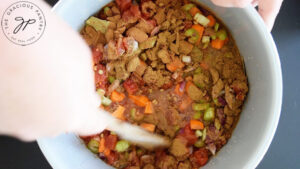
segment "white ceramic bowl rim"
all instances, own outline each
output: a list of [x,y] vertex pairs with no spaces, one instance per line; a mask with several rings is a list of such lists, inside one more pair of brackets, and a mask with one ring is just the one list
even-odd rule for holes
[[[262,20],[255,9],[250,6],[244,9],[243,9],[245,13],[248,17],[255,25],[260,25],[256,27],[258,27],[258,31],[260,35],[264,35],[264,44],[266,44],[270,50],[272,55],[274,56],[274,60],[272,60],[274,67],[272,68],[274,72],[275,76],[273,82],[275,82],[273,90],[274,93],[273,98],[274,96],[273,106],[274,114],[270,123],[265,131],[265,135],[264,139],[260,140],[259,145],[256,149],[258,149],[256,156],[252,155],[247,164],[244,168],[255,168],[260,162],[267,151],[270,145],[273,138],[279,121],[281,109],[282,99],[282,78],[281,67],[279,58],[277,50],[273,39],[271,35],[266,28]],[[58,169],[63,169],[63,165],[58,162],[55,154],[52,153],[47,146],[47,141],[44,139],[39,139],[38,143],[42,151],[53,168]],[[60,0],[53,9],[54,9],[54,12],[61,2]]]

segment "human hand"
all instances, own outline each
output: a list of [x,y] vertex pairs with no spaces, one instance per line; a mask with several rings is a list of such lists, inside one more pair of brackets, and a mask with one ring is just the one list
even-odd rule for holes
[[258,6],[258,11],[265,23],[268,29],[271,31],[274,24],[274,22],[279,11],[283,0],[211,0],[214,4],[225,7],[238,7],[242,8],[247,6],[248,5]]
[[[79,35],[53,14],[48,6],[41,1],[33,2],[40,7],[44,13],[47,24],[44,33],[38,41],[30,45],[24,46],[15,45],[8,40],[1,31],[0,34],[0,46],[1,50],[0,65],[0,134],[11,135],[29,141],[42,137],[53,136],[63,133],[70,132],[74,132],[81,135],[87,135],[101,132],[109,122],[106,120],[107,115],[99,109],[100,99],[96,93],[95,89],[91,53],[88,47]],[[0,12],[11,4],[8,0],[0,4]],[[30,32],[30,25],[28,25],[26,30]]]

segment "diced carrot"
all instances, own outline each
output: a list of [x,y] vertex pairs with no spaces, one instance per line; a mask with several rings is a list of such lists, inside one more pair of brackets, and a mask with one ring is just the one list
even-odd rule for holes
[[224,45],[225,44],[225,40],[215,39],[216,40],[212,40],[211,44],[213,48],[217,49],[221,49]]
[[151,101],[149,101],[146,106],[145,109],[145,114],[152,114],[154,111],[153,106]]
[[111,152],[110,149],[105,149],[104,152],[103,152],[106,157],[108,157],[109,156]]
[[190,128],[194,130],[200,130],[204,129],[204,125],[201,121],[197,120],[191,120],[190,123]]
[[188,97],[184,98],[184,99],[180,105],[179,108],[180,111],[184,111],[187,107],[188,109],[188,105],[189,107],[192,103],[192,100]]
[[117,109],[112,113],[112,117],[113,116],[121,120],[125,120],[124,114],[125,108],[126,107],[124,107],[120,105],[119,105]]
[[209,27],[213,27],[215,25],[216,21],[217,20],[213,17],[215,16],[209,15],[207,17],[210,21],[208,25]]
[[111,94],[110,99],[114,102],[122,102],[120,101],[124,100],[125,96],[125,94],[117,92],[118,91],[113,91]]
[[154,132],[155,129],[155,125],[153,124],[147,123],[143,123],[139,126],[141,127],[148,131],[153,132]]
[[201,62],[200,65],[200,67],[206,70],[210,69],[209,68],[209,67],[205,62]]
[[187,93],[189,88],[189,87],[195,84],[192,83],[194,82],[188,81],[187,81],[185,89]]
[[145,107],[149,101],[149,99],[145,96],[142,95],[138,96],[133,95],[129,95],[129,98],[137,105],[143,107]]
[[198,13],[202,14],[202,12],[196,7],[194,7],[190,9],[189,12],[192,16],[194,16]]
[[99,148],[99,152],[103,153],[105,150],[105,139],[103,138],[100,139]]
[[184,65],[180,60],[179,58],[175,58],[172,63],[167,64],[167,69],[172,72],[174,72],[178,69],[182,69],[184,66]]
[[180,96],[182,96],[184,93],[184,91],[180,91],[180,84],[177,84],[174,91],[175,93],[176,94]]
[[198,44],[201,40],[203,35],[204,29],[204,27],[198,24],[196,24],[191,27],[196,30],[198,32],[199,36],[199,38],[197,42]]

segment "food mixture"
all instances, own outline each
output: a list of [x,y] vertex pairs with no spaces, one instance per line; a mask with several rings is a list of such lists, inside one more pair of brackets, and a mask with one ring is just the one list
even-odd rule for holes
[[106,5],[98,13],[87,20],[81,34],[91,48],[93,54],[96,89],[102,98],[101,107],[110,112],[117,118],[142,127],[146,130],[168,137],[171,141],[170,147],[163,149],[148,150],[131,144],[125,140],[120,140],[115,133],[106,130],[99,134],[87,137],[82,137],[89,149],[107,163],[117,168],[134,169],[194,169],[205,165],[228,141],[238,120],[248,89],[247,78],[245,73],[243,60],[233,40],[225,26],[210,12],[204,9],[194,2],[186,0],[142,0],[138,1],[124,0],[116,0]]

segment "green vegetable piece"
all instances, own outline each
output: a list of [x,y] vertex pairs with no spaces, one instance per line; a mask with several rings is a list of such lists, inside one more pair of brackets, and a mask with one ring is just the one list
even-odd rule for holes
[[207,129],[206,131],[206,127],[203,131],[202,137],[202,141],[205,141],[206,137]]
[[192,28],[189,29],[185,31],[185,36],[189,37],[193,36],[196,32],[196,30]]
[[198,74],[203,72],[202,71],[201,67],[198,67],[194,72],[194,74]]
[[206,49],[209,45],[209,43],[205,43],[203,46],[203,49]]
[[107,31],[108,27],[110,24],[110,22],[105,20],[102,20],[93,16],[89,18],[86,22],[86,24],[91,26],[97,31],[101,31],[99,32],[105,33]]
[[203,119],[206,121],[212,121],[215,117],[215,109],[211,107],[205,110],[207,111],[204,112],[204,116]]
[[115,77],[111,76],[109,76],[108,79],[109,83],[111,84],[116,80]]
[[199,13],[198,13],[194,16],[194,20],[198,23],[204,26],[205,27],[209,24],[210,20],[206,17],[203,15]]
[[112,102],[110,99],[104,96],[102,96],[101,99],[101,104],[105,106],[109,106]]
[[130,111],[131,118],[134,119],[136,118],[135,113],[136,113],[136,109],[134,108],[133,107]]
[[208,109],[210,105],[209,103],[201,103],[203,104],[199,103],[193,103],[192,108],[194,109],[192,110],[199,111],[200,111]]
[[198,140],[194,145],[195,147],[200,148],[204,147],[205,145],[204,141],[200,140]]
[[196,6],[195,5],[190,3],[189,4],[185,4],[182,8],[183,10],[188,11],[192,8]]
[[196,130],[195,134],[197,137],[201,137],[203,134],[200,130]]
[[104,96],[105,92],[105,90],[101,89],[97,89],[97,92],[101,97]]
[[219,26],[219,23],[216,23],[214,27],[215,32],[217,32],[219,28],[220,24]]
[[208,36],[203,36],[202,39],[202,43],[209,43],[210,41],[210,37]]
[[215,35],[211,35],[211,39],[214,40],[218,37]]
[[118,141],[116,145],[115,150],[120,153],[120,152],[124,152],[127,151],[130,145],[128,141],[123,140],[119,140],[121,141]]
[[98,153],[99,145],[99,141],[95,140],[96,139],[91,139],[88,144],[88,146],[87,144],[88,149],[94,153]]
[[223,29],[219,30],[217,33],[217,37],[221,40],[225,40],[227,37],[227,32]]
[[197,112],[193,115],[193,119],[200,119],[203,113],[201,112]]

